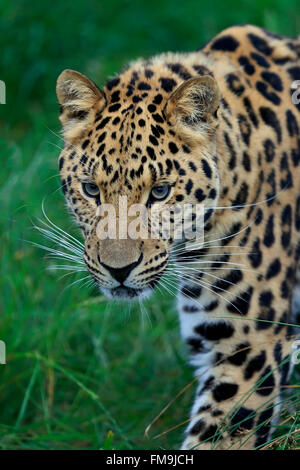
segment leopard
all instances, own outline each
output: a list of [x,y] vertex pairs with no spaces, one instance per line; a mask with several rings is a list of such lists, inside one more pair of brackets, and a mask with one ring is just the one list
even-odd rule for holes
[[[293,368],[291,353],[297,333],[297,314],[299,304],[300,206],[300,108],[297,85],[300,75],[300,38],[284,37],[251,24],[228,27],[199,49],[191,52],[167,52],[145,59],[137,59],[107,81],[101,89],[81,72],[65,69],[57,79],[57,92],[64,145],[59,157],[61,184],[69,212],[75,217],[84,239],[82,258],[87,270],[108,301],[126,300],[131,302],[151,295],[169,270],[177,274],[175,283],[181,335],[195,373],[195,397],[181,446],[183,450],[260,449],[268,443],[282,411],[282,393],[288,382]],[[102,217],[100,208],[107,203],[116,210],[116,219],[121,219],[120,196],[126,197],[128,207],[139,204],[146,208],[175,205],[180,208],[185,204],[204,206],[201,245],[198,239],[175,239],[173,230],[166,236],[150,237],[123,237],[118,229],[115,237],[100,237],[97,228]]]

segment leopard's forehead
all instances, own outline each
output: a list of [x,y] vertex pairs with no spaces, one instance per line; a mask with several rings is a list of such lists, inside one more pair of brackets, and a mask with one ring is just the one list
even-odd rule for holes
[[[110,97],[112,104],[120,100],[120,99],[134,104],[141,103],[157,105],[161,104],[164,98],[168,98],[180,83],[190,78],[195,74],[195,70],[189,70],[189,66],[182,65],[182,56],[170,53],[157,56],[147,61],[139,60],[130,64],[122,73],[108,81],[105,86],[104,90]],[[207,67],[203,66],[202,74],[210,73]],[[201,72],[197,69],[197,73]]]

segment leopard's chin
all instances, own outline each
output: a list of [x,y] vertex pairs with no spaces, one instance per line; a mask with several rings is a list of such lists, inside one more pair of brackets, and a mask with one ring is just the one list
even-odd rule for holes
[[143,299],[148,297],[152,294],[153,290],[149,287],[146,287],[141,289],[124,286],[119,286],[111,289],[103,288],[101,289],[103,293],[107,298],[117,300],[134,300]]

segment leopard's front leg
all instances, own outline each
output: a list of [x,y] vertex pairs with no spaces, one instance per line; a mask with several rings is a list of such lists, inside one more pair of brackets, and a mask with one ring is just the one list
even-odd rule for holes
[[[230,300],[202,292],[200,297],[200,289],[190,284],[179,297],[181,327],[183,338],[190,348],[191,362],[196,368],[196,374],[199,381],[188,427],[182,449],[253,449],[263,445],[270,436],[271,426],[280,410],[279,395],[281,385],[285,383],[288,376],[290,345],[285,338],[284,326],[260,321],[255,322],[250,320],[267,314],[266,306],[271,299],[270,288],[255,292],[248,288]],[[276,306],[283,311],[289,306],[283,302]],[[187,295],[196,299],[188,299]],[[267,308],[272,308],[270,303]]]

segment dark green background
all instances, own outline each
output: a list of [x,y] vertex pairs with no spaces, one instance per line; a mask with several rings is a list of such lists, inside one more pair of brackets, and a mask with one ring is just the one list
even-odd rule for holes
[[[172,297],[158,294],[144,305],[151,321],[138,305],[118,305],[107,302],[96,292],[77,285],[66,288],[75,278],[45,270],[52,262],[44,258],[45,253],[23,241],[30,240],[42,243],[41,236],[32,229],[32,225],[41,214],[41,204],[44,197],[47,212],[58,225],[78,236],[76,228],[66,214],[57,174],[57,159],[62,143],[59,133],[55,87],[56,76],[65,68],[74,68],[88,75],[100,85],[130,60],[166,51],[187,51],[196,49],[223,29],[233,24],[252,23],[285,35],[300,35],[300,12],[298,0],[247,0],[165,1],[161,0],[105,1],[88,0],[66,1],[14,1],[0,0],[0,79],[5,81],[7,89],[7,105],[0,105],[0,145],[1,167],[0,171],[1,277],[1,299],[0,338],[7,343],[7,365],[0,367],[0,448],[81,448],[152,448],[177,446],[181,439],[183,426],[169,433],[168,429],[186,420],[194,387],[189,388],[163,415],[151,430],[150,435],[166,432],[164,436],[155,440],[144,437],[144,429],[160,411],[193,377],[186,363],[186,352],[179,339],[177,318]],[[286,438],[278,442],[279,448],[298,446],[289,436],[294,429],[290,420],[280,431]]]

